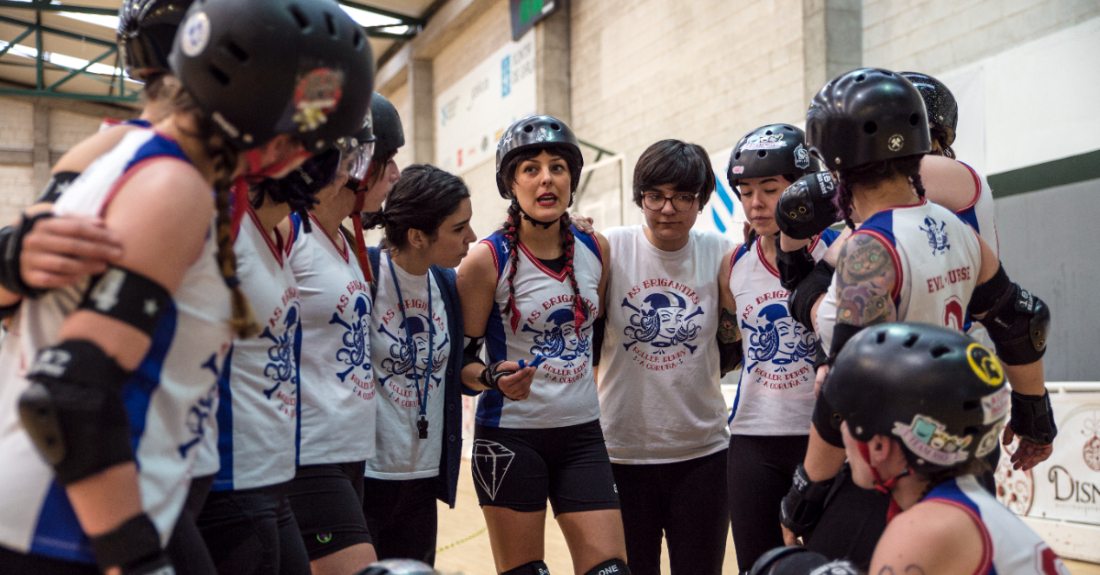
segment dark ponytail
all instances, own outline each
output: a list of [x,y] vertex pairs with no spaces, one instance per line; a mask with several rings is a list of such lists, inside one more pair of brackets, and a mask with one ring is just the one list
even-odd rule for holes
[[442,223],[459,208],[462,200],[470,197],[470,192],[461,178],[433,166],[417,164],[405,168],[389,193],[382,211],[364,214],[363,229],[383,228],[386,243],[390,249],[398,251],[408,246],[408,231],[414,229],[424,232],[431,238],[435,238]]

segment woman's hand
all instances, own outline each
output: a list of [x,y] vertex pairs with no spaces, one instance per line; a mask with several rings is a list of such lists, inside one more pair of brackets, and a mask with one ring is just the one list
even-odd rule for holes
[[570,213],[571,224],[581,232],[589,235],[595,231],[593,225],[594,221],[592,218],[583,216],[575,212]]
[[122,248],[116,234],[106,228],[101,218],[74,215],[43,218],[37,221],[24,238],[20,260],[21,274],[27,285],[41,289],[50,289],[69,286],[85,276],[103,273],[108,265],[117,261],[122,257]]
[[510,399],[517,401],[523,400],[529,397],[534,375],[538,368],[529,366],[521,368],[517,362],[507,361],[499,364],[496,368],[498,372],[515,372],[499,379],[498,384],[501,393]]

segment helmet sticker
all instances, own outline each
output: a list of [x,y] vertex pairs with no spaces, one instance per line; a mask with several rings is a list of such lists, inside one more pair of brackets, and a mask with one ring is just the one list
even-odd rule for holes
[[735,174],[740,174],[744,173],[745,169],[743,165],[739,165],[732,168],[732,173]]
[[968,457],[967,448],[971,442],[972,437],[968,435],[961,438],[946,432],[946,426],[933,418],[920,414],[915,414],[912,423],[907,425],[901,422],[895,422],[892,433],[900,438],[902,442],[917,456],[929,462],[943,466],[952,466],[966,461]]
[[1003,423],[994,426],[981,440],[975,451],[976,458],[983,458],[994,450],[998,445],[1000,436],[1004,426]]
[[796,168],[805,170],[809,167],[810,163],[809,153],[805,149],[801,143],[794,149],[794,163]]
[[992,395],[981,398],[981,405],[983,413],[983,424],[988,425],[1003,419],[1008,413],[1011,401],[1010,402],[1011,393],[1008,387],[1003,387]]
[[1004,383],[1005,377],[1003,368],[1000,363],[991,350],[978,343],[971,343],[967,349],[967,355],[970,366],[979,379],[991,386],[998,386]]
[[897,152],[903,148],[904,144],[904,137],[900,134],[894,134],[888,139],[887,144],[890,151]]
[[211,32],[209,18],[205,12],[199,11],[192,15],[184,24],[180,33],[180,47],[183,53],[189,57],[195,57],[204,51],[209,42]]
[[775,134],[773,135],[763,135],[754,137],[740,148],[743,150],[762,150],[777,149],[785,147],[785,142],[783,142],[783,134]]
[[297,111],[293,117],[301,132],[306,132],[315,130],[327,122],[328,116],[337,106],[341,98],[344,81],[344,76],[341,71],[324,68],[320,68],[309,71],[298,80],[294,94],[294,104]]

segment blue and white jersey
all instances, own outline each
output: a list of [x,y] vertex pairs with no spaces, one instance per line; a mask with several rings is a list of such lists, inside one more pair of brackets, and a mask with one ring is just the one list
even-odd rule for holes
[[243,292],[248,299],[261,332],[246,339],[235,339],[226,368],[219,380],[220,399],[217,414],[221,465],[212,487],[214,491],[258,488],[288,481],[295,475],[299,421],[299,372],[302,338],[299,294],[290,266],[284,264],[291,244],[277,235],[277,244],[264,229],[250,206],[241,223],[234,247],[238,260],[237,270]]
[[[753,244],[740,246],[731,257],[730,288],[735,301],[738,326],[742,337],[743,367],[729,423],[730,434],[742,435],[781,436],[808,434],[815,399],[814,392],[815,373],[813,367],[817,340],[812,330],[807,329],[791,317],[788,306],[788,291],[782,287],[778,270],[763,255],[763,238],[759,236]],[[826,230],[807,247],[815,260],[820,260],[839,233],[833,230]]]
[[375,456],[376,393],[371,362],[370,331],[373,306],[370,287],[366,282],[364,273],[343,235],[337,234],[339,242],[334,242],[312,215],[312,233],[302,233],[300,215],[292,214],[294,244],[288,261],[298,287],[301,309],[302,337],[300,402],[301,410],[301,434],[299,466],[360,461]]
[[[210,395],[231,340],[229,321],[232,313],[230,297],[216,261],[216,236],[211,212],[211,226],[201,256],[189,267],[156,329],[149,350],[121,391],[129,417],[143,508],[152,520],[164,545],[172,533],[187,494],[198,444],[215,433]],[[86,279],[71,287],[52,290],[41,297],[24,300],[0,349],[0,461],[0,543],[4,548],[90,564],[95,562],[93,551],[77,520],[64,489],[54,481],[54,472],[33,446],[22,425],[16,409],[18,397],[29,385],[23,374],[41,348],[57,344],[60,327],[82,299],[90,281]],[[102,216],[122,182],[141,169],[167,160],[189,162],[176,142],[149,130],[135,130],[122,139],[117,147],[94,162],[61,196],[53,208],[54,214]]]
[[600,420],[611,462],[626,464],[655,464],[688,460],[716,453],[728,447],[727,410],[720,386],[719,352],[716,337],[719,321],[719,273],[725,254],[734,247],[733,241],[723,234],[691,230],[686,246],[676,251],[661,251],[648,240],[643,226],[609,228],[605,233],[612,255],[606,295],[607,319],[599,377]]
[[977,172],[970,166],[964,163],[959,162],[968,169],[973,178],[975,186],[974,196],[966,208],[956,211],[959,217],[973,228],[999,257],[999,242],[995,222],[995,211],[993,194],[986,178]]
[[578,330],[573,305],[574,296],[566,271],[558,273],[547,267],[518,241],[518,268],[513,280],[517,314],[506,313],[509,299],[508,276],[511,269],[510,246],[500,230],[481,242],[491,247],[498,271],[495,298],[485,335],[490,362],[511,361],[539,362],[528,399],[513,401],[492,390],[484,392],[479,399],[475,422],[482,425],[507,428],[549,428],[570,426],[598,420],[600,413],[591,360],[591,333],[599,303],[599,283],[602,273],[603,254],[596,238],[571,228],[575,237],[574,274],[585,313]]
[[[886,246],[894,265],[896,280],[891,296],[897,310],[897,321],[919,322],[943,326],[963,331],[967,309],[982,263],[980,245],[975,231],[955,213],[939,205],[922,199],[919,204],[888,209],[875,214],[857,228],[855,234],[867,234],[876,238]],[[829,290],[818,309],[819,334],[826,351],[830,350],[837,311],[837,277],[835,273]]]
[[[376,304],[371,339],[372,362],[378,389],[377,450],[375,457],[367,461],[365,475],[374,479],[397,480],[419,479],[438,476],[445,432],[443,426],[448,364],[452,347],[448,326],[445,304],[436,276],[430,271],[422,275],[409,274],[399,265],[391,262],[387,252],[382,250],[375,275],[377,282]],[[419,439],[417,424],[421,414],[428,423],[427,439]],[[399,300],[404,302],[404,314],[399,305]]]
[[949,505],[967,513],[981,532],[983,549],[981,564],[974,575],[1069,575],[1069,571],[1050,547],[1018,517],[982,488],[972,474],[949,480],[934,487],[919,504],[934,503]]

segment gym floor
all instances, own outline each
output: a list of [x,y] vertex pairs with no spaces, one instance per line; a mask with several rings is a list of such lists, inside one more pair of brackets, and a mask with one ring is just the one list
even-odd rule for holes
[[[464,460],[458,488],[458,494],[455,509],[449,509],[445,504],[439,503],[439,523],[436,568],[445,575],[495,575],[490,545],[483,517],[478,504],[468,460]],[[552,512],[548,508],[546,531],[546,563],[554,575],[568,575],[572,573],[572,567],[567,546],[559,528],[553,518]],[[1072,575],[1100,575],[1100,565],[1066,560],[1066,565]],[[737,566],[732,538],[728,538],[723,574],[737,575]],[[662,572],[668,574],[667,550],[662,557]]]

